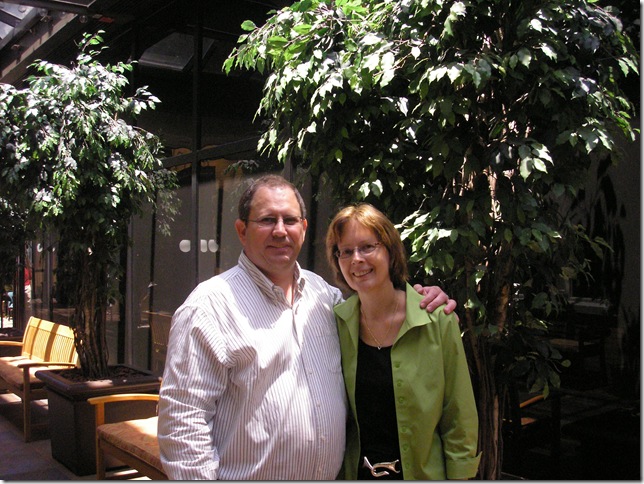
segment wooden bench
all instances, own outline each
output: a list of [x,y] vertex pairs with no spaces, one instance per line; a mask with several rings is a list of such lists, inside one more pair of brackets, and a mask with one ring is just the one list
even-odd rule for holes
[[44,383],[35,376],[36,371],[44,368],[51,369],[73,367],[78,365],[78,357],[75,346],[73,330],[69,327],[31,316],[25,329],[22,342],[16,341],[0,341],[0,346],[8,347],[15,346],[21,347],[21,352],[19,356],[10,356],[0,357],[0,390],[5,390],[15,394],[20,397],[23,409],[23,422],[24,438],[27,443],[32,437],[31,401],[45,399],[47,395]]
[[[117,394],[89,398],[88,402],[95,405],[96,435],[96,458],[97,480],[106,480],[106,454],[117,459],[136,471],[136,474],[127,474],[128,479],[135,477],[146,476],[154,480],[167,480],[168,478],[162,467],[157,436],[158,416],[110,423],[105,423],[105,405],[115,402],[148,400],[158,402],[159,394],[132,393],[134,394]],[[112,476],[107,479],[122,478],[119,476]]]

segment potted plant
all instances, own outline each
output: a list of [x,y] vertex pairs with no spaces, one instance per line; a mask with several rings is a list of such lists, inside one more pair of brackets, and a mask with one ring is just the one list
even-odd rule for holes
[[465,308],[459,312],[479,408],[481,462],[478,475],[484,479],[499,479],[502,466],[502,415],[509,377],[526,378],[534,392],[559,385],[558,355],[543,336],[561,303],[560,284],[588,271],[589,262],[583,251],[584,245],[599,255],[607,246],[601,238],[590,238],[567,210],[572,199],[582,187],[593,158],[617,158],[616,137],[633,143],[636,133],[629,120],[635,111],[623,90],[624,83],[638,76],[638,54],[615,12],[588,0],[525,2],[485,0],[474,2],[375,2],[314,0],[298,2],[271,15],[262,27],[246,21],[242,26],[246,31],[224,65],[224,69],[248,68],[267,75],[258,112],[267,121],[258,148],[326,180],[340,204],[363,199],[372,202],[401,225],[416,276],[440,285]]
[[[123,376],[124,365],[110,366],[106,336],[106,317],[110,299],[118,297],[116,286],[122,271],[120,257],[129,242],[128,227],[131,218],[147,207],[162,207],[171,217],[174,207],[170,190],[176,186],[174,174],[164,169],[160,157],[162,147],[158,137],[128,122],[145,109],[153,109],[159,100],[144,88],[139,88],[131,95],[124,94],[129,82],[125,74],[133,68],[132,63],[102,64],[97,59],[104,48],[101,30],[94,35],[84,34],[75,64],[70,68],[41,61],[32,64],[37,74],[29,77],[24,90],[0,84],[0,197],[29,215],[29,222],[57,239],[58,268],[57,281],[64,288],[70,309],[69,325],[73,328],[80,367],[73,371],[41,371],[36,375],[47,383],[49,395],[52,453],[64,463],[80,475],[94,473],[93,414],[90,425],[78,424],[93,433],[70,451],[57,451],[58,444],[66,445],[76,430],[68,426],[77,423],[77,417],[56,417],[60,396],[71,392],[71,406],[88,409],[87,394],[90,389],[110,387],[99,391],[159,391],[159,378],[143,370]],[[115,386],[119,382],[136,384],[128,390],[122,390]],[[57,429],[59,422],[66,422],[66,428]]]

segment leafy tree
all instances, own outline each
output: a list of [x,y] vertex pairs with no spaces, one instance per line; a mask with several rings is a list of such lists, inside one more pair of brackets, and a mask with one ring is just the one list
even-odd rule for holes
[[273,14],[261,28],[248,21],[242,25],[246,32],[223,66],[226,73],[235,68],[253,69],[267,75],[258,113],[267,123],[258,147],[327,180],[339,203],[366,199],[383,209],[400,225],[416,274],[438,283],[465,306],[461,319],[479,407],[482,458],[479,475],[487,480],[500,477],[502,449],[500,431],[507,376],[526,378],[533,391],[559,385],[556,362],[559,357],[542,337],[561,300],[557,281],[573,278],[589,268],[581,246],[588,244],[600,255],[605,246],[601,239],[590,239],[581,227],[570,223],[569,200],[578,192],[593,157],[616,157],[615,136],[635,137],[630,121],[633,107],[620,88],[620,82],[626,75],[638,76],[638,55],[629,37],[624,35],[617,11],[591,0],[465,0],[457,1],[429,0],[374,1],[366,0],[302,0]]
[[117,296],[116,282],[121,274],[120,253],[129,241],[127,229],[130,219],[148,204],[168,208],[170,217],[175,207],[169,189],[176,186],[175,175],[163,169],[160,157],[162,146],[156,136],[127,122],[145,109],[153,109],[159,100],[144,88],[138,88],[132,97],[124,94],[128,81],[125,73],[133,68],[131,64],[103,65],[96,59],[104,47],[99,47],[103,40],[100,33],[83,36],[75,65],[70,68],[41,61],[33,65],[39,75],[28,77],[26,89],[17,89],[10,85],[0,85],[0,202],[24,221],[14,231],[40,229],[57,237],[59,263],[58,282],[65,287],[73,313],[70,317],[83,375],[94,380],[109,377],[106,337],[106,313],[110,299]]

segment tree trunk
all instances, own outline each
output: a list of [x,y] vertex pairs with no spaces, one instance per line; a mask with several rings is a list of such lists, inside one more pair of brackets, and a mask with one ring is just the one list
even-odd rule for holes
[[[472,380],[479,417],[479,451],[481,455],[478,474],[478,478],[484,480],[498,480],[501,476],[503,449],[501,429],[502,421],[502,413],[500,403],[500,395],[495,374],[496,368],[494,357],[491,352],[492,336],[487,328],[483,328],[478,324],[475,309],[467,308],[465,314],[465,324],[467,328],[463,340],[465,350],[472,376]],[[474,272],[473,265],[466,265],[466,271]],[[467,280],[471,280],[469,273]]]
[[82,253],[78,261],[84,269],[80,272],[81,277],[74,281],[72,305],[74,309],[70,321],[70,325],[74,330],[76,346],[83,376],[89,379],[103,379],[108,377],[108,363],[109,355],[106,340],[106,317],[108,300],[107,291],[109,290],[107,272],[104,265],[94,261],[90,253]]
[[490,350],[489,336],[483,335],[476,336],[468,332],[472,336],[464,340],[466,352],[470,361],[474,360],[474,364],[469,366],[474,369],[473,382],[479,417],[479,451],[481,455],[478,477],[483,480],[495,480],[500,479],[503,453],[501,430],[502,413],[500,409],[500,400],[494,372],[494,362]]

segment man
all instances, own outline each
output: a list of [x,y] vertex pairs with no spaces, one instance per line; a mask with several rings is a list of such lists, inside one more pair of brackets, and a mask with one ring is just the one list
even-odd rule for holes
[[[333,307],[343,300],[341,292],[313,273],[300,268],[297,259],[305,238],[307,225],[305,205],[297,189],[282,177],[270,175],[256,180],[243,194],[239,203],[239,217],[235,225],[243,250],[235,267],[198,285],[174,314],[159,405],[158,439],[164,469],[170,479],[279,480],[331,480],[337,477],[343,460],[347,404],[340,363],[340,353]],[[456,305],[439,288],[427,288],[429,292],[424,301],[430,311],[448,301],[446,312],[451,312]]]

